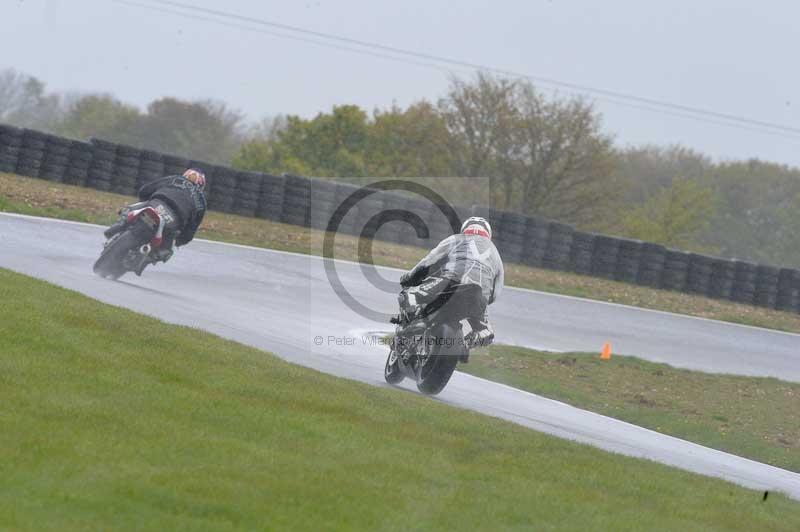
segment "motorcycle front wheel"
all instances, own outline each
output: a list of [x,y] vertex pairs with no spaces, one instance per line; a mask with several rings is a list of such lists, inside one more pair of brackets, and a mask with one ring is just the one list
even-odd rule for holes
[[385,364],[384,375],[385,381],[390,384],[398,384],[405,378],[399,366],[397,355],[395,353],[393,348],[388,356]]

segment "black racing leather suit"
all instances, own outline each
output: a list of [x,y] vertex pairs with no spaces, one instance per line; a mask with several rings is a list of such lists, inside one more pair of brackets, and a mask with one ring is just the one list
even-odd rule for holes
[[[166,204],[173,212],[177,218],[175,226],[179,232],[175,242],[178,246],[182,246],[190,242],[193,238],[204,217],[207,206],[204,193],[198,186],[182,176],[175,175],[161,178],[146,184],[139,190],[138,195],[140,201],[160,200]],[[174,235],[165,235],[170,243]]]

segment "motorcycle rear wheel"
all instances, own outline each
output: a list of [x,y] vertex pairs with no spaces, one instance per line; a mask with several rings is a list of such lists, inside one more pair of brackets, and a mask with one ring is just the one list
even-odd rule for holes
[[417,389],[425,395],[435,395],[441,392],[449,381],[465,348],[458,340],[464,336],[450,325],[444,324],[436,332],[435,338],[439,339],[430,346],[431,352],[419,372],[417,380]]
[[124,260],[129,251],[138,247],[140,244],[141,237],[137,235],[136,231],[129,229],[120,234],[109,243],[98,258],[93,267],[94,273],[102,277],[116,280],[128,271],[124,264]]

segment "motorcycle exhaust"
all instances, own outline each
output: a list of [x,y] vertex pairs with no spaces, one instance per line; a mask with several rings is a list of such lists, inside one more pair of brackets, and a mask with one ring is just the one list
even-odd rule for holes
[[150,244],[145,244],[139,249],[140,253],[146,257],[150,254],[151,248]]

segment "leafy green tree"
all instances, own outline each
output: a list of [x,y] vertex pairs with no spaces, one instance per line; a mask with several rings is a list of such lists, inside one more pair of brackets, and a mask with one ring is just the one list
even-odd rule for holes
[[423,100],[411,105],[405,110],[395,106],[385,111],[375,110],[373,122],[370,124],[366,154],[367,173],[371,176],[426,177],[436,177],[454,175],[448,151],[449,135],[444,121],[431,104]]
[[625,202],[642,203],[661,189],[671,186],[675,176],[681,176],[687,179],[698,181],[703,179],[714,166],[709,157],[693,150],[679,145],[666,146],[644,145],[617,150],[613,173],[616,179],[625,184]]
[[365,153],[367,142],[369,125],[366,113],[356,105],[335,106],[330,114],[319,113],[315,118],[307,120],[297,116],[287,116],[285,127],[275,132],[273,136],[265,140],[258,139],[246,143],[234,158],[234,164],[242,168],[276,173],[291,172],[317,176],[334,177],[338,176],[349,177],[366,175]]
[[57,134],[83,139],[93,137],[106,138],[125,143],[135,143],[138,139],[138,134],[136,130],[141,119],[141,114],[137,108],[123,103],[109,95],[88,95],[79,98],[70,105],[61,121],[54,128]]
[[754,160],[718,164],[710,171],[710,183],[720,200],[720,207],[713,219],[704,239],[719,247],[724,255],[771,263],[786,264],[792,260],[792,251],[780,245],[780,235],[788,230],[786,225],[791,219],[793,201],[800,192],[800,169]]
[[775,214],[779,222],[779,229],[769,243],[768,255],[773,263],[800,268],[800,192],[791,197]]
[[188,102],[172,98],[162,98],[149,104],[146,112],[135,129],[139,139],[135,144],[145,148],[156,149],[198,159],[221,163],[229,162],[242,143],[241,123],[244,117],[240,113],[230,110],[223,104],[210,101]]
[[241,123],[243,116],[227,109],[225,105],[208,101],[188,102],[172,98],[163,98],[150,103],[145,114],[132,105],[126,104],[109,95],[86,95],[75,100],[67,109],[63,117],[53,128],[58,134],[84,139],[93,136],[143,148],[177,154],[190,158],[226,164],[238,149],[242,141]]
[[682,178],[673,180],[671,186],[662,189],[643,204],[635,208],[624,217],[625,232],[628,236],[677,248],[709,251],[699,243],[699,237],[708,227],[715,210],[713,190],[694,181]]

